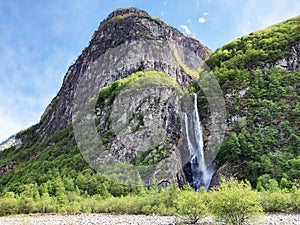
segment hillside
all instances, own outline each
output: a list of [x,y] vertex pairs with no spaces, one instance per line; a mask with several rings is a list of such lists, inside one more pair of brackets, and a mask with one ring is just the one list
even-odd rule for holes
[[290,188],[294,185],[299,187],[300,167],[300,103],[300,17],[296,17],[281,23],[270,27],[264,30],[258,31],[242,37],[216,50],[206,62],[212,69],[219,82],[224,93],[228,115],[227,119],[230,129],[223,143],[218,156],[221,174],[230,174],[242,179],[248,179],[255,187],[262,188],[266,186],[271,179],[275,179],[282,188]]
[[[167,186],[189,184],[198,191],[203,183],[203,175],[206,169],[195,172],[194,166],[199,162],[199,156],[190,150],[199,149],[197,135],[202,129],[197,129],[195,118],[201,115],[201,124],[198,118],[199,126],[203,126],[203,141],[205,157],[209,155],[209,151],[217,146],[220,139],[216,139],[216,146],[208,147],[215,133],[220,131],[210,130],[215,121],[203,90],[199,86],[198,78],[213,73],[217,79],[223,92],[226,105],[228,128],[216,160],[212,159],[208,170],[212,171],[211,175],[217,170],[211,185],[216,185],[220,180],[219,175],[232,176],[250,181],[252,185],[260,190],[267,189],[269,184],[288,189],[298,188],[300,173],[300,133],[299,129],[300,117],[300,78],[299,63],[300,41],[300,17],[293,18],[284,22],[240,38],[220,48],[213,53],[197,40],[185,36],[174,28],[138,9],[132,8],[115,10],[99,26],[88,46],[66,73],[63,84],[59,92],[46,109],[39,123],[16,135],[16,139],[21,146],[14,146],[0,152],[0,194],[5,195],[11,193],[23,195],[56,197],[55,203],[51,201],[52,206],[57,203],[63,212],[72,195],[104,197],[143,193],[142,184],[150,187],[154,185]],[[201,68],[204,61],[210,67],[211,72]],[[215,108],[222,110],[222,105]]]

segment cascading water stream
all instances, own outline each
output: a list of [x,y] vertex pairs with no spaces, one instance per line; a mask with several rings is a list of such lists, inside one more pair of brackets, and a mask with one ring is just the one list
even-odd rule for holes
[[[194,108],[191,120],[194,125],[194,132],[189,132],[189,119],[187,114],[185,114],[185,126],[188,146],[191,157],[190,161],[191,165],[192,175],[192,182],[191,186],[195,188],[198,192],[203,185],[207,191],[208,190],[212,177],[215,171],[207,166],[205,160],[204,148],[203,133],[202,127],[198,110],[197,101],[197,94],[194,94]],[[193,133],[195,138],[195,142],[194,146],[191,141],[190,134]]]

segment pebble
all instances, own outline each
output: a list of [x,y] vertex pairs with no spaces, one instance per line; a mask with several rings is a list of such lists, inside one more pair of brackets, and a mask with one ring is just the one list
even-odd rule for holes
[[266,223],[264,224],[271,225],[300,225],[300,214],[267,214],[266,217]]
[[32,215],[22,215],[12,216],[0,217],[0,224],[3,225],[175,225],[174,222],[175,217],[167,216],[156,216],[134,215],[120,215],[98,214],[86,214],[72,215],[54,214],[50,214],[38,215],[34,214]]
[[[175,216],[156,216],[134,215],[122,215],[100,214],[83,214],[75,215],[53,214],[35,214],[31,215],[20,215],[12,216],[0,217],[0,224],[3,225],[175,225]],[[261,218],[257,224],[262,225],[300,225],[300,214],[267,214],[265,218]],[[209,218],[205,218],[206,222],[213,221]],[[212,223],[206,223],[209,224],[214,224]]]

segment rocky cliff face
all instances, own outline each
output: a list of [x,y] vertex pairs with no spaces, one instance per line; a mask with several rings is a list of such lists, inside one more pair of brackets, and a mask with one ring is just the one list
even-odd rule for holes
[[282,59],[277,61],[274,66],[274,68],[283,68],[291,71],[295,71],[299,69],[300,67],[300,44],[299,42],[292,45],[290,55]]
[[[184,175],[174,171],[181,170],[182,165],[176,165],[174,157],[181,157],[178,148],[184,142],[181,136],[181,119],[182,113],[180,103],[183,96],[182,89],[189,86],[196,75],[204,60],[210,55],[211,51],[197,40],[185,36],[176,29],[167,25],[163,22],[150,16],[144,11],[134,8],[119,9],[111,13],[99,26],[88,46],[69,69],[64,78],[63,84],[59,92],[46,109],[39,124],[27,132],[20,133],[17,138],[25,142],[28,135],[37,135],[37,141],[42,142],[58,131],[67,127],[78,114],[82,114],[87,104],[97,100],[96,111],[92,111],[86,118],[96,119],[96,135],[104,146],[103,151],[97,151],[96,155],[89,153],[87,161],[93,158],[93,165],[109,161],[111,156],[119,162],[129,162],[134,165],[147,166],[151,164],[157,164],[157,168],[153,170],[159,183],[173,183],[179,180],[184,180]],[[140,77],[126,86],[110,101],[99,102],[98,96],[101,89],[117,86],[118,82],[139,73],[143,73]],[[105,98],[112,98],[108,94]]]
[[[179,176],[184,183],[184,176],[181,172],[182,165],[180,155],[179,142],[183,140],[181,132],[181,117],[182,109],[181,105],[182,97],[182,93],[172,85],[165,83],[162,85],[153,84],[154,77],[151,77],[151,84],[146,86],[141,78],[134,82],[133,87],[127,87],[120,92],[111,103],[110,101],[103,104],[99,104],[97,108],[97,128],[98,136],[102,142],[104,148],[98,148],[92,155],[89,147],[81,150],[91,164],[101,173],[109,176],[111,169],[104,166],[111,162],[122,163],[115,166],[119,167],[123,163],[129,163],[135,167],[137,173],[144,180],[146,184],[151,184],[154,175],[158,185],[168,185],[171,183],[177,183]],[[136,88],[136,84],[142,84],[142,88]],[[124,179],[124,175],[125,171],[121,171],[122,179]],[[118,180],[120,182],[125,182],[125,180]],[[127,176],[126,183],[129,180]]]
[[192,80],[192,76],[186,69],[196,70],[210,54],[210,50],[198,41],[194,39],[186,37],[182,33],[159,20],[151,18],[146,12],[133,8],[128,9],[120,9],[113,12],[100,25],[97,31],[95,32],[89,45],[76,60],[75,64],[71,66],[66,74],[61,88],[58,94],[47,107],[35,132],[39,135],[39,141],[43,141],[57,131],[66,127],[71,122],[73,109],[80,106],[74,106],[74,97],[78,84],[84,83],[89,90],[82,93],[82,104],[92,97],[103,87],[110,85],[115,81],[127,77],[134,72],[140,70],[150,70],[163,71],[171,77],[180,85],[183,87],[187,86]]

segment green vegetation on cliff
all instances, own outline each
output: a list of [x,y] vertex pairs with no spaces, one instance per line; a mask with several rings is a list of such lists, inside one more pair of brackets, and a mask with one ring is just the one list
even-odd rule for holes
[[97,106],[101,107],[105,104],[112,103],[117,95],[122,91],[122,94],[132,91],[142,90],[146,88],[158,86],[170,86],[175,88],[179,93],[183,93],[183,92],[179,85],[175,83],[173,79],[164,72],[152,71],[140,71],[130,75],[130,76],[121,80],[117,80],[112,84],[108,86],[101,89],[97,101]]
[[216,50],[206,61],[207,65],[212,69],[218,68],[235,69],[251,69],[261,64],[272,63],[287,56],[291,55],[291,48],[295,43],[299,43],[300,37],[300,16],[299,16],[260,31],[250,33],[250,34],[242,37]]
[[[300,16],[287,21],[257,32],[252,33],[228,44],[218,50],[207,60],[219,82],[225,96],[230,130],[222,145],[218,157],[221,166],[227,162],[237,165],[239,178],[250,180],[254,187],[259,184],[259,180],[264,176],[264,182],[270,182],[274,179],[281,188],[300,187],[300,109],[300,70],[291,70],[273,67],[274,63],[285,57],[289,60],[296,60],[295,57],[287,58],[293,54],[299,54],[292,51],[300,40]],[[292,62],[299,66],[299,61]]]

